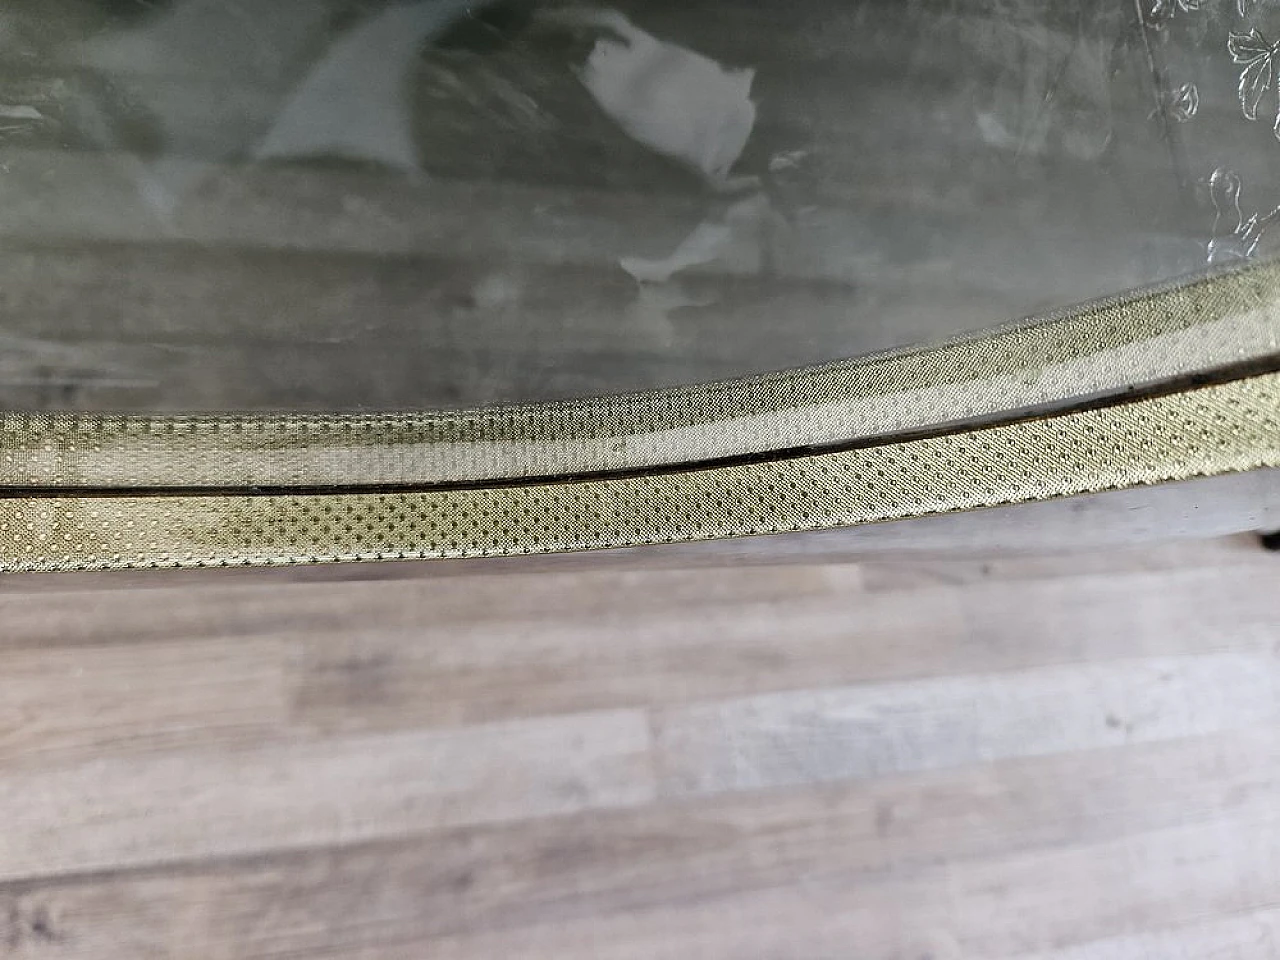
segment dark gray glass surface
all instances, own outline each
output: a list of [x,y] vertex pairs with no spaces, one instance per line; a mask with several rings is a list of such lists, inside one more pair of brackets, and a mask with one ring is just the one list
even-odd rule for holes
[[1280,195],[1276,48],[1280,11],[1256,0],[697,0],[583,5],[437,0],[10,0],[0,11],[0,406],[20,409],[157,410],[408,409],[582,396],[717,379],[833,360],[993,326],[1264,252]]

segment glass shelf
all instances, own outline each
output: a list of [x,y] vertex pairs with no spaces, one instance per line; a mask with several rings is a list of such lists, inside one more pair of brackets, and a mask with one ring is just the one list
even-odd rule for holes
[[588,397],[738,378],[936,342],[1160,283],[1266,251],[1269,208],[1279,202],[1274,88],[1236,95],[1242,69],[1258,79],[1280,25],[1261,4],[1039,0],[714,0],[566,6],[539,3],[190,0],[12,0],[0,18],[0,407],[26,411],[252,412],[446,409]]

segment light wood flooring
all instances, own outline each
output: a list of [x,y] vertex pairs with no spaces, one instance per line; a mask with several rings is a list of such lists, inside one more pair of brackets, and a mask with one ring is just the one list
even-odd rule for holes
[[676,569],[397,566],[256,573],[0,579],[0,956],[28,960],[182,958],[729,960],[1261,960],[1280,954],[1280,562],[1246,537],[1085,555]]

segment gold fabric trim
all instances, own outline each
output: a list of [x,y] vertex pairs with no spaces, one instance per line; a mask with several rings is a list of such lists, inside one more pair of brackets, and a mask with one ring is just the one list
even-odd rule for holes
[[450,413],[393,415],[148,417],[11,414],[0,418],[0,486],[55,488],[268,488],[466,483],[551,477],[607,471],[639,470],[897,434],[1144,387],[1280,351],[1280,264],[1270,263],[1086,306],[1068,315],[941,345],[756,378],[629,396]]
[[1280,374],[1267,374],[1183,393],[923,439],[702,470],[590,480],[406,492],[263,495],[19,496],[0,501],[0,569],[15,571],[285,564],[320,561],[499,556],[581,550],[810,530],[934,514],[1280,466]]

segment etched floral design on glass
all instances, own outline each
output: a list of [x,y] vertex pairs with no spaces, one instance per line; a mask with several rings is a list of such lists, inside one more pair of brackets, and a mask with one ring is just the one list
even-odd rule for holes
[[[1147,14],[1147,22],[1153,25],[1161,26],[1173,19],[1179,12],[1190,13],[1200,10],[1204,4],[1205,0],[1154,0]],[[1243,3],[1247,0],[1238,0],[1239,3]]]
[[1262,216],[1256,212],[1245,218],[1241,204],[1242,183],[1238,173],[1220,166],[1212,174],[1209,182],[1210,194],[1215,210],[1213,237],[1207,245],[1207,259],[1210,264],[1250,259],[1254,254],[1266,230],[1280,219],[1280,206]]
[[[1257,120],[1261,104],[1276,79],[1276,60],[1280,44],[1269,42],[1254,27],[1248,34],[1230,33],[1228,41],[1228,49],[1234,62],[1243,66],[1238,85],[1238,98],[1244,116],[1251,121]],[[1280,139],[1280,104],[1278,104],[1273,129],[1277,138]]]
[[1198,87],[1194,82],[1187,82],[1165,93],[1161,98],[1161,106],[1150,115],[1155,116],[1162,110],[1169,119],[1179,123],[1186,123],[1193,119],[1199,110],[1200,98]]

